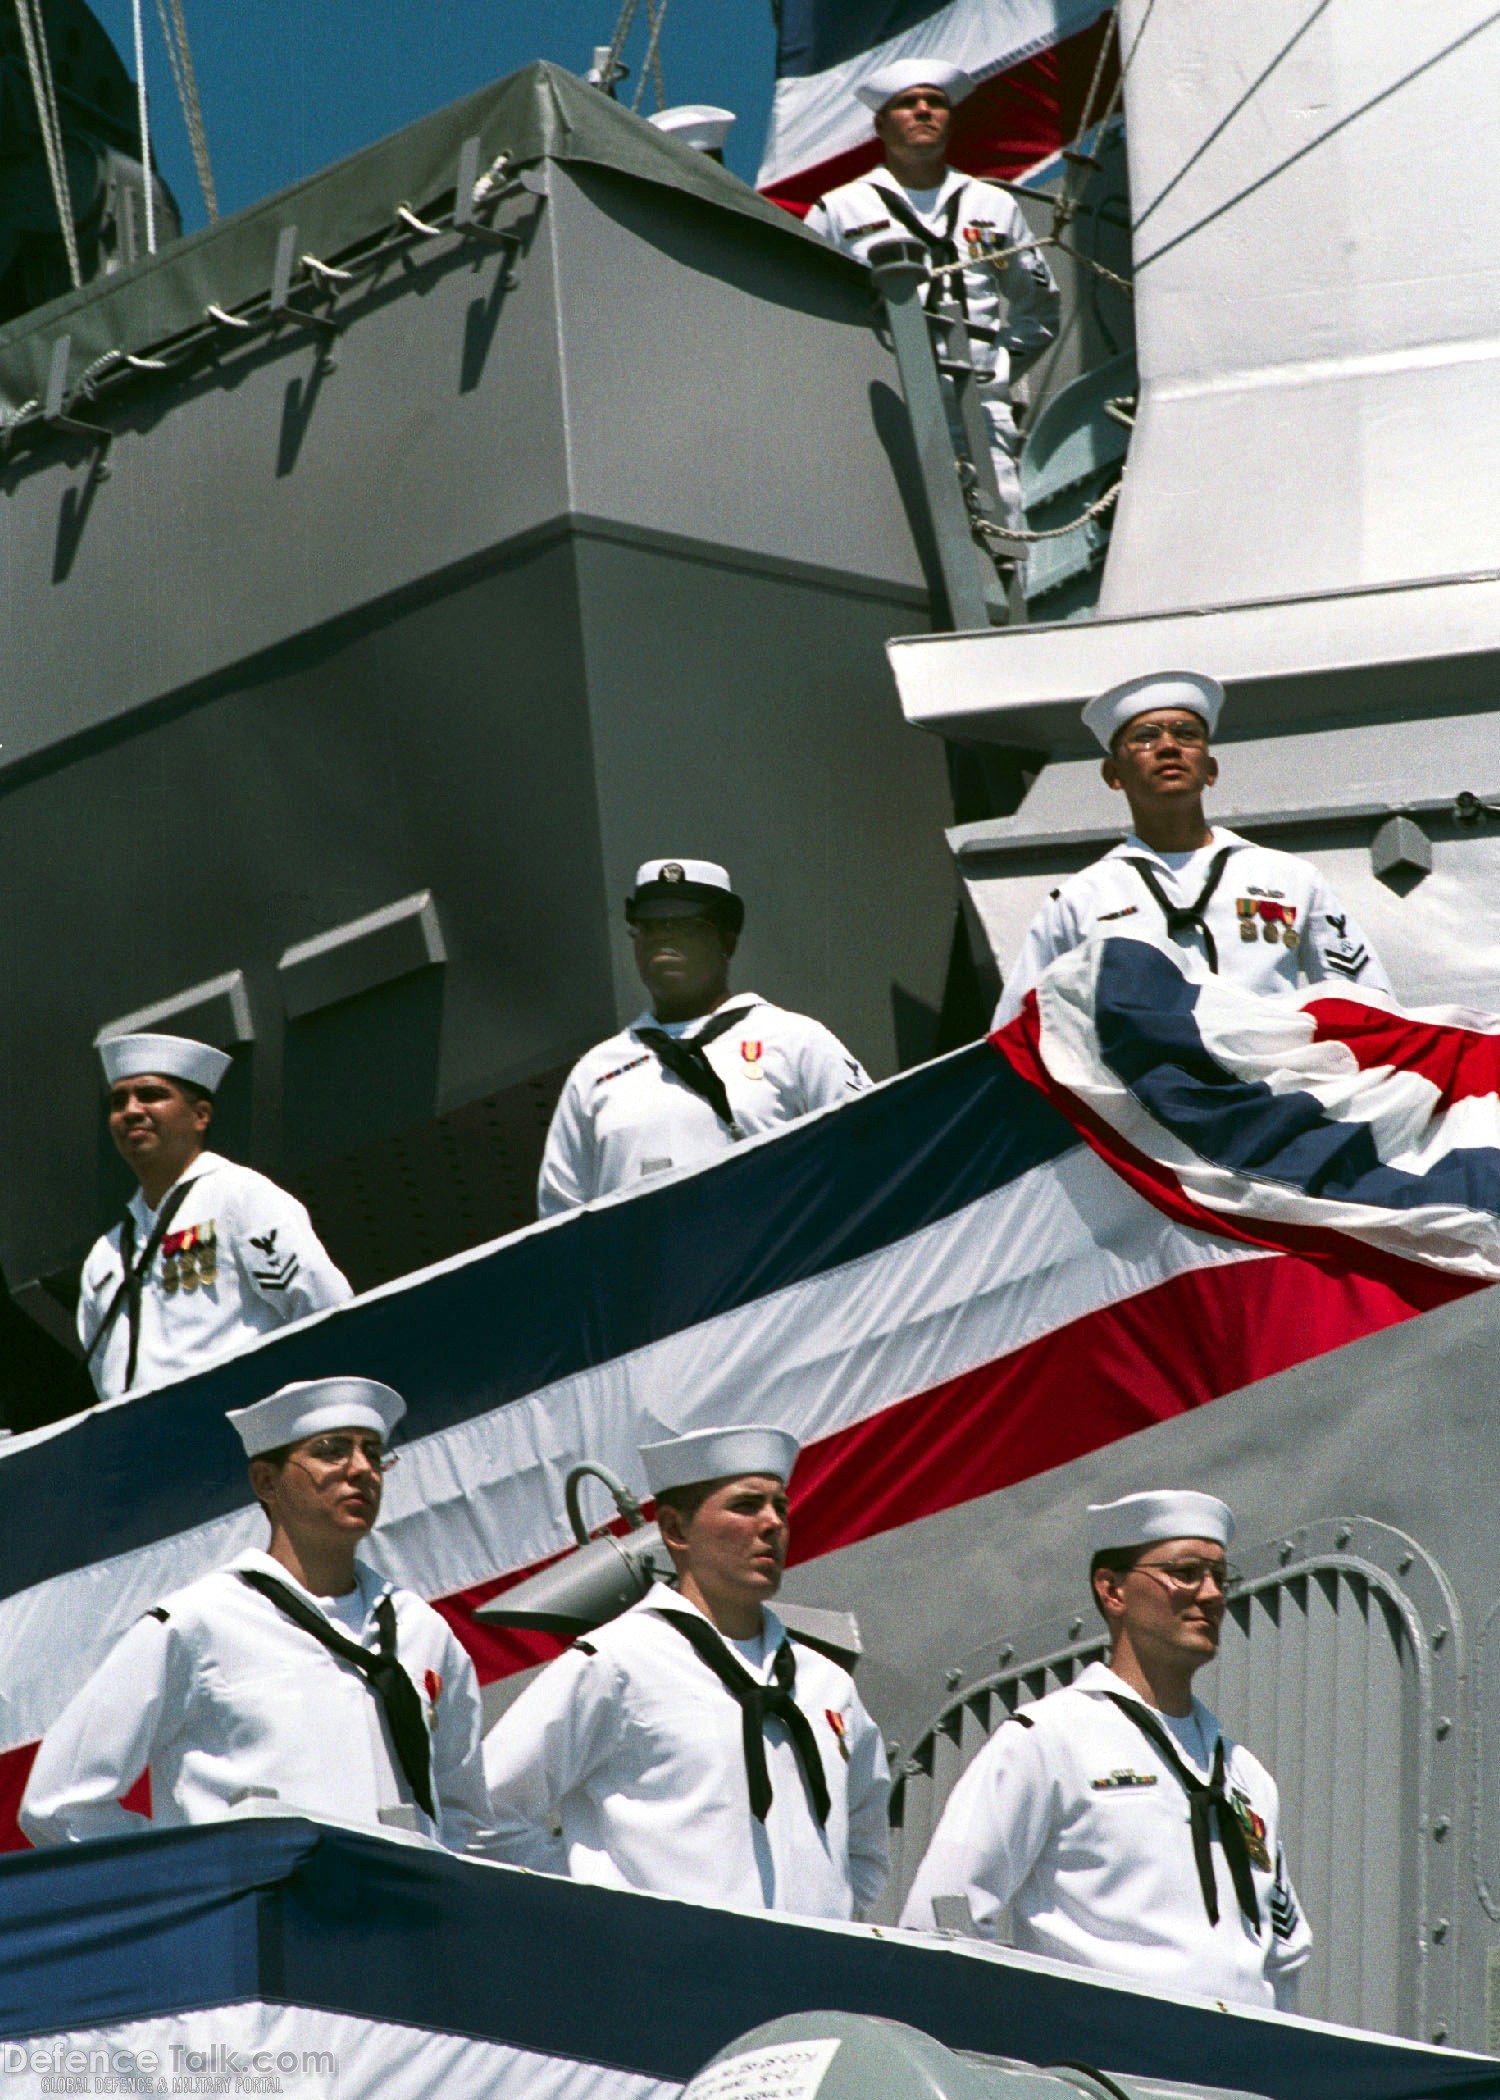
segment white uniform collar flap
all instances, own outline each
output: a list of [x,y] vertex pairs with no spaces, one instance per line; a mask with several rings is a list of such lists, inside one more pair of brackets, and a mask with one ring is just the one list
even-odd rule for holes
[[[270,1576],[320,1610],[324,1609],[323,1600],[311,1592],[278,1561],[261,1549],[245,1549],[227,1564],[225,1572],[234,1573],[242,1569],[251,1569]],[[366,1620],[381,1598],[394,1592],[395,1583],[381,1576],[365,1562],[355,1559],[356,1582],[366,1602]]]
[[[1159,863],[1167,873],[1173,872],[1160,851],[1146,843],[1132,830],[1104,857],[1118,859],[1146,856]],[[1252,843],[1223,825],[1215,824],[1210,827],[1210,838],[1206,845],[1192,850],[1205,853],[1228,847],[1238,850]]]
[[[1157,1709],[1133,1686],[1119,1676],[1105,1663],[1096,1661],[1088,1665],[1073,1682],[1071,1689],[1091,1694],[1123,1697],[1157,1715],[1164,1721],[1185,1720],[1190,1716],[1166,1716]],[[1207,1729],[1214,1730],[1217,1725],[1209,1711],[1195,1695],[1191,1712],[1200,1717]]]
[[[629,1609],[636,1612],[659,1611],[666,1610],[703,1619],[706,1624],[713,1624],[706,1614],[669,1584],[657,1581],[646,1596]],[[786,1635],[785,1626],[771,1606],[762,1606],[766,1641],[765,1654],[768,1661],[775,1655]],[[727,1642],[731,1637],[721,1635]]]
[[[226,1164],[222,1156],[205,1149],[193,1161],[163,1195],[162,1203],[168,1201],[174,1190],[190,1184]],[[138,1187],[130,1198],[128,1207],[135,1218],[138,1227],[148,1233],[160,1210],[160,1204],[154,1210],[146,1204],[143,1191]]]
[[630,1033],[637,1034],[643,1027],[659,1028],[670,1034],[687,1036],[690,1041],[692,1033],[708,1023],[731,1015],[738,1017],[765,1003],[758,993],[747,992],[732,995],[711,1014],[695,1017],[689,1021],[678,1023],[658,1022],[650,1009],[644,1010],[630,1023]]

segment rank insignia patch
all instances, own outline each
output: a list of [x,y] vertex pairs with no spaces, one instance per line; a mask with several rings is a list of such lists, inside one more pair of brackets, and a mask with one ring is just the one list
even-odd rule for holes
[[1336,942],[1325,950],[1323,959],[1327,967],[1339,975],[1351,980],[1358,977],[1369,960],[1369,952],[1365,944],[1352,941],[1348,936],[1347,915],[1328,913],[1327,922],[1337,937]]
[[1269,1909],[1272,1926],[1276,1937],[1284,1941],[1292,1937],[1300,1922],[1300,1916],[1296,1902],[1285,1876],[1284,1862],[1278,1853],[1276,1879],[1270,1892]]
[[843,1714],[833,1709],[825,1709],[825,1717],[836,1738],[840,1753],[845,1762],[849,1762],[850,1754],[847,1739],[847,1726]]
[[301,1261],[294,1251],[283,1252],[277,1248],[278,1228],[270,1228],[263,1236],[250,1236],[250,1246],[256,1250],[256,1258],[251,1267],[251,1274],[258,1287],[267,1292],[279,1293],[287,1289],[299,1273]]
[[1094,1779],[1089,1783],[1094,1791],[1112,1791],[1152,1787],[1158,1784],[1158,1775],[1141,1773],[1128,1768],[1118,1768],[1105,1775]]

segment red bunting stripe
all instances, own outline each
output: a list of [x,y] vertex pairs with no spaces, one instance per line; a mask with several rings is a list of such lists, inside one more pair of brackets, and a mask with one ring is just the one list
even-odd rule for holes
[[[1044,1473],[1237,1389],[1479,1288],[1435,1269],[1393,1261],[1371,1274],[1361,1249],[1361,1272],[1321,1255],[1284,1255],[1205,1266],[1079,1319],[989,1364],[891,1406],[806,1448],[792,1482],[793,1562],[806,1562]],[[567,1644],[551,1636],[483,1626],[472,1617],[475,1606],[551,1563],[543,1562],[434,1601],[471,1655],[483,1684],[551,1658]],[[0,1756],[0,1850],[25,1847],[15,1816],[35,1749],[24,1745]],[[1165,1350],[1162,1337],[1188,1332],[1203,1338],[1194,1351]]]
[[1414,1073],[1431,1083],[1440,1093],[1434,1113],[1461,1099],[1500,1095],[1500,1034],[1427,1023],[1341,998],[1306,1001],[1303,1009],[1315,1023],[1314,1042],[1337,1041],[1349,1050],[1362,1071],[1387,1068]]

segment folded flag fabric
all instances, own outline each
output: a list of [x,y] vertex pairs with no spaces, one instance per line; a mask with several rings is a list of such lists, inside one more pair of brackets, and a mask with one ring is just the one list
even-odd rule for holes
[[1273,1246],[1307,1245],[1308,1234],[1329,1235],[1480,1281],[1500,1281],[1500,1020],[1453,1007],[1404,1011],[1382,995],[1318,986],[1284,999],[1258,996],[1219,976],[1202,979],[1169,943],[1116,934],[1096,939],[1053,963],[1019,1016],[994,1038],[1015,1067],[1037,1084],[1111,1164],[1181,1218]]

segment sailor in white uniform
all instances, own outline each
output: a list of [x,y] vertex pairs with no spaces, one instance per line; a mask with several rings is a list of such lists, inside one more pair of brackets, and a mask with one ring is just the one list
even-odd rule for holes
[[625,907],[638,969],[652,1003],[629,1027],[587,1052],[568,1076],[548,1131],[538,1186],[538,1212],[547,1217],[661,1172],[714,1159],[739,1141],[850,1098],[870,1084],[862,1066],[821,1022],[774,1006],[753,992],[730,994],[728,975],[745,911],[722,865],[698,860],[657,859],[641,865]]
[[1273,993],[1324,982],[1389,993],[1386,973],[1360,929],[1310,861],[1254,842],[1206,818],[1202,798],[1219,774],[1210,746],[1225,696],[1217,680],[1196,673],[1167,672],[1130,680],[1096,697],[1082,710],[1085,723],[1105,751],[1102,776],[1128,803],[1132,827],[1122,844],[1060,885],[1033,921],[1004,985],[992,1026],[998,1028],[1013,1018],[1049,963],[1103,929],[1162,928],[1187,959],[1189,974],[1216,974],[1255,992]]
[[[876,132],[886,153],[882,168],[830,192],[812,206],[805,223],[863,264],[876,244],[904,236],[917,238],[935,267],[969,259],[972,266],[933,282],[928,303],[948,292],[957,301],[965,320],[997,477],[1008,523],[1023,523],[1015,458],[1020,444],[1010,398],[1010,385],[1057,335],[1060,303],[1055,282],[1014,200],[1005,190],[946,165],[953,109],[976,85],[964,71],[939,59],[897,59],[867,77],[853,92],[873,112]],[[956,441],[962,440],[950,383],[943,380]],[[983,258],[1017,250],[992,263]]]
[[872,1904],[886,1880],[888,1775],[882,1742],[846,1670],[787,1634],[769,1603],[779,1587],[788,1538],[785,1485],[798,1445],[786,1432],[754,1426],[711,1430],[644,1448],[642,1455],[676,1576],[546,1668],[485,1740],[496,1857],[540,1870],[732,1908],[847,1919]]
[[77,1320],[91,1375],[102,1399],[181,1378],[237,1351],[253,1338],[352,1297],[351,1286],[323,1249],[304,1206],[262,1174],[205,1149],[215,1092],[232,1059],[209,1045],[172,1035],[136,1034],[106,1039],[99,1047],[109,1092],[109,1127],[114,1144],[140,1183],[121,1223],[96,1241],[83,1266]]
[[471,1662],[444,1621],[425,1601],[383,1579],[355,1555],[379,1514],[389,1437],[406,1404],[391,1388],[360,1378],[327,1378],[289,1386],[230,1416],[250,1460],[250,1483],[271,1524],[269,1543],[164,1598],[124,1636],[47,1732],[33,1767],[19,1817],[33,1844],[46,1845],[140,1832],[144,1825],[120,1800],[148,1767],[155,1827],[215,1821],[241,1813],[285,1813],[412,1831],[462,1851],[487,1827],[479,1694]]
[[1133,1495],[1089,1510],[1093,1595],[1111,1631],[1111,1659],[1003,1721],[956,1785],[908,1896],[901,1923],[919,1929],[932,1927],[934,1898],[965,1897],[978,1927],[990,1930],[1008,1905],[1015,1947],[1144,1982],[1226,2001],[1289,2008],[1312,1941],[1281,1855],[1276,1785],[1260,1762],[1191,1694],[1191,1678],[1217,1651],[1226,1593],[1236,1579],[1223,1554],[1233,1535],[1233,1516],[1218,1498],[1185,1490]]

